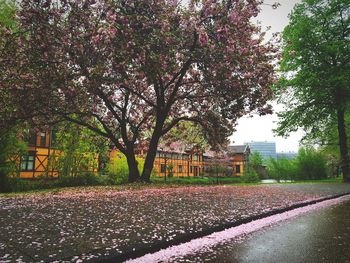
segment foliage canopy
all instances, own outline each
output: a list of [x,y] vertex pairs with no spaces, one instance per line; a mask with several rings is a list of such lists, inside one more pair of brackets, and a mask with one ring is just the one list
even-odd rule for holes
[[[258,14],[260,1],[255,0],[189,1],[186,6],[175,0],[114,1],[102,0],[67,1],[33,0],[20,1],[17,13],[19,32],[15,32],[6,26],[1,29],[1,39],[5,40],[1,46],[0,64],[5,65],[0,71],[1,92],[6,92],[7,98],[1,101],[2,115],[7,121],[22,118],[30,119],[34,123],[67,120],[86,127],[112,141],[118,150],[126,156],[129,168],[129,181],[149,181],[159,139],[182,121],[191,121],[200,124],[214,143],[221,143],[231,132],[237,118],[254,110],[264,115],[272,111],[266,103],[271,96],[270,86],[274,80],[273,64],[276,50],[271,43],[264,43],[259,27],[252,24],[251,19]],[[145,147],[147,151],[144,168],[140,177],[135,156],[135,147]]]
[[336,126],[342,162],[342,168],[345,180],[350,180],[349,160],[345,124],[345,115],[349,108],[350,94],[350,0],[304,0],[301,4],[297,4],[290,15],[290,22],[283,32],[283,49],[280,69],[283,75],[278,86],[283,94],[280,99],[285,103],[286,110],[279,114],[280,119],[277,131],[278,135],[287,135],[301,127],[310,135],[317,136],[323,134],[331,126]]

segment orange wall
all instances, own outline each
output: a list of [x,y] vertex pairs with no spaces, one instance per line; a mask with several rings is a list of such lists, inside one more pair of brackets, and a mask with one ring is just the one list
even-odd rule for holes
[[[203,162],[203,155],[199,153],[199,157],[198,161],[194,161],[194,155],[190,154],[186,159],[182,159],[174,157],[173,158],[161,156],[158,152],[154,162],[153,168],[158,176],[165,176],[165,174],[169,175],[168,168],[166,172],[161,172],[161,168],[162,164],[166,166],[166,168],[169,164],[173,164],[173,175],[177,177],[195,176],[199,176],[203,173],[206,166],[210,166],[210,163]],[[231,168],[232,166],[234,176],[242,176],[245,168],[245,158],[243,154],[237,154],[233,157]],[[114,158],[121,154],[118,150],[110,150],[110,162]],[[240,165],[240,171],[238,174],[236,171],[236,165]],[[180,171],[180,164],[182,167],[182,171]],[[192,165],[192,170],[190,169]],[[197,172],[194,171],[197,170]]]
[[[41,132],[38,132],[36,136],[36,146],[29,144],[28,148],[28,152],[35,152],[34,165],[34,169],[29,171],[25,171],[21,170],[21,161],[19,157],[15,157],[14,160],[18,168],[18,172],[16,176],[23,178],[34,178],[42,176],[49,177],[58,177],[59,175],[58,168],[56,163],[58,157],[63,154],[60,150],[50,147],[51,141],[51,134],[48,130],[44,133],[46,134],[44,143],[41,145]],[[90,168],[89,166],[87,171],[97,173],[98,171],[98,166],[92,165]],[[98,163],[98,153],[94,157],[94,162]]]
[[[194,176],[200,176],[203,169],[203,156],[200,154],[198,154],[198,161],[194,161],[194,155],[187,154],[185,158],[180,159],[179,156],[175,157],[175,152],[172,158],[168,157],[160,156],[159,152],[158,152],[154,162],[153,170],[154,169],[158,176],[165,176],[165,174],[169,175],[168,168],[166,172],[161,172],[161,168],[162,164],[168,166],[171,164],[173,165],[173,175],[177,177]],[[113,157],[114,158],[121,154],[118,150],[114,149],[110,151],[110,161],[113,161]],[[182,166],[182,172],[180,167],[178,166]],[[165,153],[170,155],[172,153]],[[192,170],[190,169],[192,165]]]

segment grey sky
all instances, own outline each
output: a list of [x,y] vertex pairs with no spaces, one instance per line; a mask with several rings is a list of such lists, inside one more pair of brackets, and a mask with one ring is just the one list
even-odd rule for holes
[[[259,141],[275,141],[277,150],[279,152],[297,151],[299,146],[299,141],[303,135],[302,130],[292,134],[286,139],[279,137],[274,137],[272,129],[276,128],[276,124],[277,118],[276,114],[260,117],[259,116],[245,117],[239,120],[236,129],[238,130],[229,138],[236,144],[241,144],[252,140]],[[264,30],[267,26],[271,26],[268,36],[271,36],[273,32],[281,32],[288,23],[288,15],[293,8],[295,4],[301,2],[301,0],[279,0],[280,6],[276,9],[272,9],[272,7],[266,5],[262,6],[262,10],[258,18]],[[283,110],[283,106],[274,104],[274,108],[275,112]],[[273,4],[276,0],[265,0],[265,3]]]

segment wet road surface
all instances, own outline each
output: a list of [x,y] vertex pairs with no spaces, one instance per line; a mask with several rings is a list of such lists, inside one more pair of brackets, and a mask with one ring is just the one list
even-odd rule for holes
[[218,245],[209,249],[203,250],[195,254],[175,259],[171,262],[279,262],[350,262],[350,200],[346,202],[302,215],[296,218],[285,221],[251,234],[239,240],[234,240],[227,243]]

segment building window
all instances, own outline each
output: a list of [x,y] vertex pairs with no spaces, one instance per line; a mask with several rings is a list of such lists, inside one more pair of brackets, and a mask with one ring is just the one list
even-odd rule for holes
[[161,165],[160,169],[161,167],[160,171],[161,173],[165,173],[166,171],[166,165],[165,164],[161,164]]
[[193,167],[191,165],[190,167],[190,173],[194,172],[193,171]]
[[21,157],[21,161],[20,165],[21,167],[21,171],[32,171],[34,170],[35,160],[35,151],[31,151],[26,155]]
[[194,161],[199,161],[199,156],[198,155],[194,155]]
[[178,165],[178,172],[181,173],[183,172],[183,166],[182,165]]
[[235,167],[236,173],[241,173],[240,165],[236,165]]
[[46,132],[41,132],[40,135],[40,146],[46,146]]

